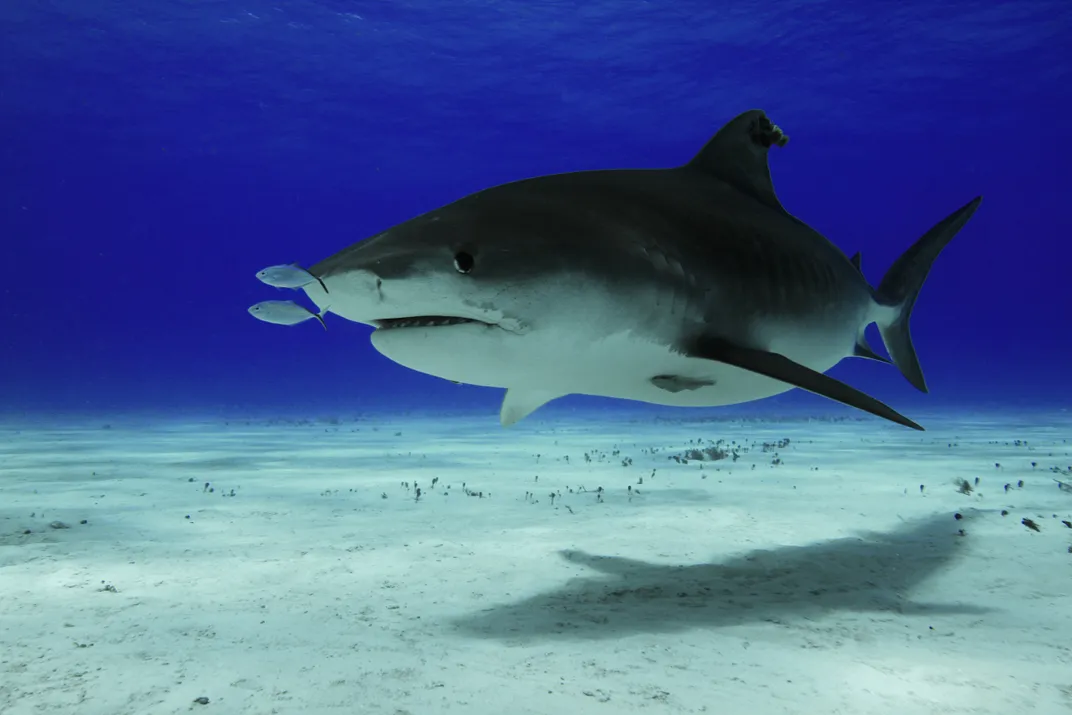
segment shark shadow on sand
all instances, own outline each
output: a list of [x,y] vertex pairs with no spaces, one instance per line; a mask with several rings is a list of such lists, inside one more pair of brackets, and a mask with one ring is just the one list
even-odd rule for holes
[[467,636],[511,640],[618,638],[640,633],[662,633],[800,618],[813,618],[836,612],[883,612],[913,615],[982,614],[989,609],[958,603],[927,604],[912,600],[910,592],[928,578],[951,566],[966,546],[949,515],[908,522],[891,532],[751,552],[717,564],[665,565],[618,557],[598,556],[579,551],[563,551],[560,555],[571,563],[590,568],[600,575],[577,577],[559,587],[518,602],[500,605],[454,620],[454,626]]

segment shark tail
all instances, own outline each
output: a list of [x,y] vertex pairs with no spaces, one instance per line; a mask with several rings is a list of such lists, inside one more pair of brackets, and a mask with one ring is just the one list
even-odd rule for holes
[[940,253],[972,216],[981,202],[981,197],[977,197],[934,226],[898,258],[888,271],[875,291],[875,299],[878,305],[885,309],[883,318],[877,321],[883,342],[894,363],[910,383],[922,392],[928,391],[920,363],[912,342],[909,325],[911,315],[920,291],[933,264]]

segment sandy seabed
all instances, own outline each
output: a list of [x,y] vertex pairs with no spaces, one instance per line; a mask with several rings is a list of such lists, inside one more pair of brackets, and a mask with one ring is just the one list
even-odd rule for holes
[[502,431],[492,416],[441,416],[132,424],[4,425],[0,430],[0,708],[3,715],[220,713],[551,714],[686,713],[769,714],[1072,713],[1072,527],[1072,493],[1054,481],[1072,482],[1072,415],[1025,416],[932,417],[924,434],[867,420],[539,419]]

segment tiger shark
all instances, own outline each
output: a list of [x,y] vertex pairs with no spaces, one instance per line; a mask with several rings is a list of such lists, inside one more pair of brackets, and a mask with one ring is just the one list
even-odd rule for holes
[[[924,428],[878,400],[824,373],[845,358],[856,357],[892,362],[915,388],[928,391],[908,327],[918,294],[936,257],[977,210],[978,196],[931,228],[894,263],[876,289],[869,285],[853,258],[785,209],[775,194],[767,161],[770,148],[784,146],[789,138],[762,110],[750,110],[731,120],[685,165],[661,169],[596,170],[540,176],[487,188],[387,229],[310,266],[311,281],[300,287],[322,311],[374,327],[370,343],[385,357],[413,370],[461,383],[506,388],[499,419],[504,426],[514,424],[548,402],[569,394],[586,394],[675,406],[715,406],[754,401],[798,387],[916,430]],[[875,353],[864,339],[865,328],[877,323],[890,360]]]

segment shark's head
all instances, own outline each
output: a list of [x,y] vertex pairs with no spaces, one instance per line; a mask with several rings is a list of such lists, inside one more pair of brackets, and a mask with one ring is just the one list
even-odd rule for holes
[[576,350],[578,343],[615,328],[625,310],[618,272],[609,271],[607,253],[598,250],[599,234],[584,215],[547,209],[556,198],[530,190],[516,191],[509,185],[474,195],[391,228],[314,265],[309,271],[322,280],[303,287],[320,307],[348,319],[376,327],[371,343],[385,356],[409,368],[455,381],[494,386],[517,385],[520,372],[550,361],[552,349],[558,360]]

